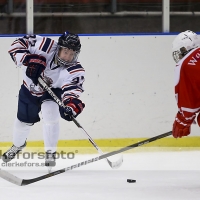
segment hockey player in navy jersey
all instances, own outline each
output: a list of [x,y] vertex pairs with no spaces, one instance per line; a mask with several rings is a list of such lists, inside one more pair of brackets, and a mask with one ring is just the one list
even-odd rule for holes
[[[38,35],[27,35],[21,38],[16,39],[12,44],[9,50],[9,54],[16,65],[22,68],[23,72],[23,83],[19,92],[17,117],[14,124],[13,135],[13,146],[3,154],[2,158],[4,162],[9,162],[26,146],[26,142],[31,128],[35,123],[40,121],[38,113],[41,111],[43,122],[43,135],[46,155],[45,164],[47,166],[55,166],[55,156],[59,133],[59,120],[60,116],[67,121],[71,121],[71,116],[77,117],[82,111],[85,105],[79,98],[83,91],[83,85],[85,74],[85,70],[78,61],[78,57],[81,49],[81,44],[78,35],[66,32],[59,37],[58,42],[46,37],[42,37]],[[59,107],[57,104],[48,93],[49,92],[43,90],[38,83],[38,77],[41,76],[52,89],[56,95],[60,98],[66,107],[66,109]]]

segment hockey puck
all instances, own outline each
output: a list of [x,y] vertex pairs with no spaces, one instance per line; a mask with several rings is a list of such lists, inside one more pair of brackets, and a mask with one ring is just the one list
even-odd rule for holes
[[130,183],[135,183],[137,181],[132,179],[127,179],[127,182]]

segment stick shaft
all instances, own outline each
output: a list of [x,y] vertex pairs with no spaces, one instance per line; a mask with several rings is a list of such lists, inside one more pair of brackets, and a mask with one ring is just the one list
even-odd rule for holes
[[172,133],[171,131],[148,139],[142,141],[128,146],[115,151],[113,151],[109,153],[104,154],[82,162],[80,162],[74,165],[72,165],[66,168],[52,172],[49,174],[44,175],[33,179],[23,180],[22,179],[21,185],[26,185],[31,184],[38,181],[54,176],[76,168],[78,168],[85,165],[98,161],[120,153],[124,152],[137,147],[144,145],[157,140],[171,135]]
[[[45,90],[47,90],[50,95],[51,95],[58,105],[64,108],[65,106],[62,102],[55,94],[51,89],[40,76],[38,79],[39,83],[43,86]],[[93,140],[90,136],[80,124],[72,115],[71,118],[72,116],[72,120],[76,125],[77,127],[81,129],[83,133],[87,135],[88,139],[92,145],[96,148],[98,152],[102,154],[103,152],[101,150]]]
[[[51,89],[41,77],[39,77],[38,80],[39,82],[46,91],[47,89],[47,92],[51,95],[58,105],[64,108],[65,106],[62,102]],[[99,153],[99,154],[103,154],[103,152],[97,145],[91,137],[80,124],[72,115],[71,118],[72,116],[72,121],[76,124],[78,128],[80,128],[83,133],[87,136],[89,141],[96,149]],[[111,168],[117,168],[121,165],[123,161],[122,156],[118,161],[114,162],[109,161],[111,160],[106,159]]]

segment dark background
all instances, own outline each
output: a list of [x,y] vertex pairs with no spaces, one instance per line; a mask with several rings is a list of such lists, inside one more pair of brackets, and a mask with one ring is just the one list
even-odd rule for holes
[[[112,7],[112,0],[38,0],[34,0],[34,12],[40,16],[43,12],[49,15],[45,17],[39,16],[34,16],[34,34],[59,34],[67,30],[77,33],[82,34],[107,33],[162,33],[162,0],[117,0],[116,12],[113,12]],[[196,32],[200,32],[200,0],[170,0],[170,9],[171,13],[170,18],[170,32],[179,32],[187,30],[192,30]],[[26,10],[26,0],[13,0],[11,7],[8,0],[0,0],[0,34],[22,34],[26,33],[26,18],[25,14]],[[11,15],[14,13],[25,13],[22,17]],[[100,13],[107,13],[108,16],[100,16]],[[89,13],[94,15],[85,17],[83,15]],[[66,13],[70,16],[62,16],[62,13]],[[54,16],[55,13],[60,13],[60,16]],[[183,14],[173,14],[173,12],[179,12]],[[123,12],[123,15],[119,16],[118,14]],[[140,14],[136,14],[133,12],[140,12]],[[154,14],[146,14],[150,12]],[[129,15],[125,12],[130,12]]]

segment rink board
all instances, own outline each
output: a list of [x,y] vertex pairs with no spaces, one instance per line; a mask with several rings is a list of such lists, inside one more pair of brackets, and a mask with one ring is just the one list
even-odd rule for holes
[[[80,35],[82,46],[82,50],[79,58],[86,71],[86,80],[84,84],[85,91],[81,97],[86,106],[82,114],[76,118],[96,143],[101,146],[121,147],[170,131],[177,111],[176,101],[174,95],[174,70],[175,64],[172,58],[171,45],[175,35],[164,35],[160,34],[150,35],[129,34],[125,35],[121,34],[107,34],[102,35]],[[17,36],[10,37],[0,37],[2,47],[0,51],[2,56],[0,72],[1,95],[0,102],[0,121],[1,126],[0,139],[0,145],[5,146],[10,145],[12,140],[12,135],[13,123],[16,116],[17,108],[18,93],[22,80],[21,68],[17,68],[7,52],[10,45]],[[73,122],[67,122],[61,119],[60,124],[59,146],[75,146],[79,147],[92,145],[87,140],[87,138],[76,126]],[[200,146],[200,128],[196,125],[192,125],[192,130],[190,135],[186,138],[180,139],[176,139],[169,137],[149,144],[149,146],[159,146],[166,147],[181,146],[196,147]],[[41,122],[36,124],[32,128],[27,141],[29,146],[43,146],[42,123],[42,118]],[[57,40],[59,36],[51,35],[47,37]],[[9,108],[9,111],[5,112],[5,108]]]

